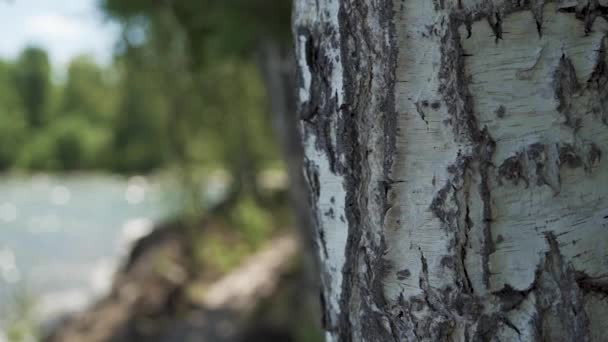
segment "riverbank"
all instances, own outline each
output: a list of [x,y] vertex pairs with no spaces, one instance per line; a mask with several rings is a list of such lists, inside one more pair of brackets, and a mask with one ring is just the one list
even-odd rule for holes
[[[110,293],[87,310],[66,319],[45,338],[44,342],[74,342],[78,341],[101,342],[121,342],[156,341],[161,342],[194,341],[286,341],[311,342],[320,340],[318,309],[315,305],[316,292],[306,279],[295,239],[289,231],[277,231],[274,237],[251,254],[243,257],[236,267],[229,270],[221,270],[213,266],[213,261],[201,266],[191,242],[192,235],[179,222],[160,226],[150,234],[137,242],[120,271],[116,274]],[[197,224],[197,230],[210,239],[217,239],[219,233],[224,237],[224,248],[231,248],[229,241],[238,238],[227,231],[217,231],[217,221],[206,220]]]

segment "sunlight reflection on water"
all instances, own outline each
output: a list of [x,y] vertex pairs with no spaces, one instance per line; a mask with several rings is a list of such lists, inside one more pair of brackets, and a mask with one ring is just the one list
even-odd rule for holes
[[128,203],[132,205],[141,203],[145,199],[146,189],[149,186],[145,178],[140,176],[136,176],[129,179],[125,193],[125,199]]
[[52,188],[51,197],[51,202],[56,205],[64,205],[68,203],[71,197],[71,194],[69,189],[64,186],[56,186]]
[[17,209],[16,207],[13,203],[7,202],[0,205],[0,220],[1,220],[5,222],[10,222],[14,221],[17,217]]
[[3,280],[9,284],[14,284],[18,282],[21,278],[20,272],[17,267],[15,255],[11,249],[4,249],[0,250],[0,275]]

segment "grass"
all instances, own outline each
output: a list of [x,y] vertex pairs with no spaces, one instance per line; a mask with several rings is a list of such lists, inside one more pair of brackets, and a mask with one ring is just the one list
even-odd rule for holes
[[20,284],[15,287],[16,289],[7,308],[6,317],[7,319],[4,328],[4,337],[7,342],[34,342],[40,340],[38,328],[38,323],[35,317],[34,313],[36,302],[35,298],[24,284]]
[[263,208],[251,198],[245,197],[238,202],[225,216],[210,218],[208,226],[204,228],[202,232],[196,235],[194,239],[194,257],[196,265],[206,274],[211,273],[214,278],[225,274],[239,265],[245,258],[258,250],[267,241],[286,225],[284,212],[288,209],[278,207],[271,212],[267,208]]

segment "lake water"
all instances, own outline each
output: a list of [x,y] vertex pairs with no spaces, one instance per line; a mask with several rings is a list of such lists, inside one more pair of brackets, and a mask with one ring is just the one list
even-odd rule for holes
[[24,292],[34,300],[37,316],[43,320],[65,312],[81,309],[109,288],[115,269],[133,241],[147,233],[155,222],[170,215],[175,207],[175,201],[168,197],[160,183],[141,177],[86,176],[54,177],[42,175],[26,178],[9,178],[0,183],[0,316],[11,310],[11,301]]

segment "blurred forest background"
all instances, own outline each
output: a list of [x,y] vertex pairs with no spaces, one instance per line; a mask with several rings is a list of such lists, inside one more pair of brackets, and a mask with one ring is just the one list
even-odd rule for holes
[[70,64],[65,79],[54,82],[48,56],[42,48],[27,47],[15,61],[2,61],[0,68],[0,107],[3,113],[0,125],[0,170],[64,171],[105,170],[124,173],[148,173],[162,168],[201,165],[206,167],[221,166],[237,174],[244,163],[253,171],[265,165],[277,164],[278,150],[273,141],[266,97],[258,66],[259,45],[268,40],[289,45],[290,2],[286,0],[188,1],[119,1],[105,0],[100,5],[108,17],[119,22],[122,28],[122,35],[117,43],[114,61],[111,66],[100,66],[87,56],[76,57]]
[[[289,79],[291,39],[290,29],[291,7],[290,0],[103,0],[98,3],[106,18],[121,25],[111,65],[98,65],[90,55],[74,57],[63,76],[57,78],[44,48],[27,46],[15,60],[0,60],[0,169],[5,175],[49,173],[69,176],[100,172],[130,176],[162,177],[175,180],[174,211],[157,224],[155,231],[137,242],[115,277],[108,296],[83,313],[58,320],[44,332],[32,327],[30,300],[16,299],[10,318],[5,320],[8,341],[48,340],[53,341],[184,341],[188,339],[213,341],[240,340],[319,341],[317,307],[307,298],[310,275],[306,275],[303,257],[292,254],[296,247],[282,239],[294,235],[294,227],[308,224],[294,218],[289,199],[287,175],[292,175],[283,158],[296,158],[280,139],[291,134],[278,116],[289,115],[291,90],[289,82],[276,84],[276,73]],[[220,320],[213,324],[214,338],[208,336],[210,327],[193,324],[197,317],[207,317],[207,322],[216,322],[206,304],[214,282],[242,266],[245,261],[271,244],[268,259],[287,259],[273,269],[276,284],[271,294],[239,308],[249,307],[246,320],[241,314],[225,313],[232,326],[219,333]],[[122,292],[135,287],[139,292],[135,301],[126,300]],[[220,184],[220,196],[206,196],[207,189]],[[240,277],[239,283],[255,283],[255,279]]]

